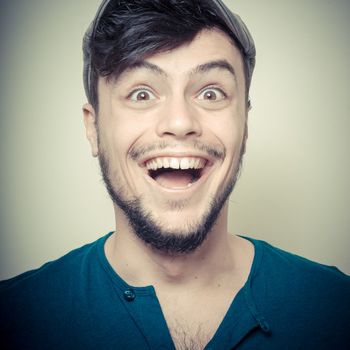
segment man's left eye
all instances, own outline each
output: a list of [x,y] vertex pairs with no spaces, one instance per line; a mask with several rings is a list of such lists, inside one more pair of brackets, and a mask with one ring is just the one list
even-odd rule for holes
[[197,98],[201,100],[212,101],[219,101],[224,100],[227,96],[222,90],[218,88],[210,87],[211,88],[207,88],[201,91],[197,97]]

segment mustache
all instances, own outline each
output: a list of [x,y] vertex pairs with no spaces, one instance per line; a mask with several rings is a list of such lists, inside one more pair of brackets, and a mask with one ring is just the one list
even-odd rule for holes
[[132,147],[128,153],[132,160],[136,161],[147,154],[156,150],[173,149],[177,148],[180,146],[185,149],[194,150],[200,151],[205,153],[209,156],[214,158],[218,160],[223,160],[226,154],[225,150],[222,146],[216,145],[207,144],[199,141],[194,141],[190,143],[182,144],[184,143],[178,143],[166,141],[159,142],[147,145]]

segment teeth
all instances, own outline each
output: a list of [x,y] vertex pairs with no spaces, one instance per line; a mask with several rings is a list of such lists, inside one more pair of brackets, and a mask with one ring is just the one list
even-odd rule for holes
[[[163,161],[163,165],[161,164],[160,168],[169,168],[170,166],[170,164],[168,158],[164,158]],[[157,158],[161,161],[159,162],[162,163],[162,158]]]
[[170,161],[170,168],[177,169],[181,168],[180,167],[179,160],[176,158],[171,158]]
[[161,168],[163,165],[161,159],[157,158],[156,160],[157,166],[157,168]]
[[181,158],[180,164],[180,168],[183,169],[189,169],[190,165],[190,162],[188,158],[183,158],[182,160]]
[[156,170],[161,168],[184,169],[199,169],[204,168],[206,162],[204,159],[195,157],[185,157],[181,158],[177,157],[160,157],[149,160],[145,165],[148,170]]

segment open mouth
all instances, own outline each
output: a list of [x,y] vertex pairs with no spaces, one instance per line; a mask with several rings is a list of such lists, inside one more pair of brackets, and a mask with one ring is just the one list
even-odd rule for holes
[[146,161],[145,166],[147,169],[149,176],[161,186],[170,189],[184,189],[191,186],[201,178],[208,163],[206,159],[199,157],[157,157]]

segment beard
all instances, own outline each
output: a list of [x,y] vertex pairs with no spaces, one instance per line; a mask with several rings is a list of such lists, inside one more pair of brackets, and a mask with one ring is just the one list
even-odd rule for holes
[[[112,182],[109,169],[110,169],[107,157],[101,152],[99,156],[99,162],[102,175],[105,185],[111,199],[124,213],[128,220],[129,224],[138,238],[152,248],[162,253],[170,255],[190,253],[196,250],[205,240],[208,236],[216,222],[221,211],[233,189],[239,176],[245,147],[242,143],[239,159],[228,184],[223,188],[218,196],[210,200],[207,210],[201,218],[195,223],[188,224],[186,228],[181,232],[174,230],[165,229],[160,223],[153,219],[142,203],[147,202],[141,197],[136,197],[132,199],[128,199],[122,187],[116,188]],[[223,152],[218,151],[214,148],[206,146],[201,147],[209,153],[218,157],[223,157]],[[180,212],[184,203],[176,202],[169,203],[172,207]],[[135,158],[137,154],[144,154],[142,150],[139,152],[132,152],[130,157]],[[118,178],[116,182],[120,182]]]

